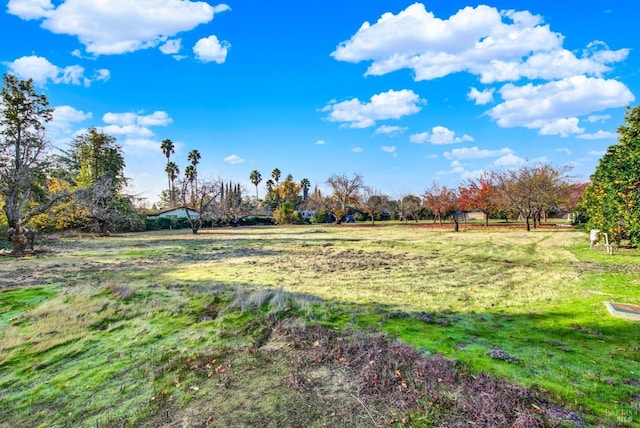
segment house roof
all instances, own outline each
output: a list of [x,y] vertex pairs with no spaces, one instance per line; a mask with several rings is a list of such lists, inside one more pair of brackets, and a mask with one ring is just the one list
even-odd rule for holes
[[179,207],[174,207],[161,210],[153,212],[147,214],[147,216],[158,216],[172,211],[181,210],[187,210],[187,209],[191,212],[195,214],[199,213],[195,210],[191,208],[183,206],[177,206]]

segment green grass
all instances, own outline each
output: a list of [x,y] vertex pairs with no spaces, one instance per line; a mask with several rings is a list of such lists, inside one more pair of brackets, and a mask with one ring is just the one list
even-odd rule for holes
[[[14,279],[0,294],[0,426],[99,426],[144,425],[147,420],[161,421],[161,409],[203,406],[212,411],[239,412],[237,401],[252,402],[250,390],[274,393],[259,412],[283,412],[278,402],[300,405],[305,397],[293,398],[279,385],[288,363],[271,356],[271,371],[250,349],[260,345],[273,319],[296,314],[333,328],[377,328],[429,353],[441,353],[468,365],[473,372],[486,371],[529,387],[586,417],[589,423],[638,426],[640,399],[640,324],[611,317],[602,303],[606,300],[640,304],[640,253],[626,250],[609,257],[604,251],[589,249],[588,235],[574,230],[466,230],[460,233],[401,224],[390,226],[320,226],[245,228],[203,230],[197,237],[181,231],[126,235],[105,239],[52,240],[43,255],[24,259],[0,258],[0,273]],[[208,359],[231,364],[232,369],[206,377],[189,368],[188,362]],[[491,359],[486,353],[498,348],[518,358],[519,364]],[[427,312],[433,322],[416,320],[415,312]],[[325,420],[319,411],[316,424]]]

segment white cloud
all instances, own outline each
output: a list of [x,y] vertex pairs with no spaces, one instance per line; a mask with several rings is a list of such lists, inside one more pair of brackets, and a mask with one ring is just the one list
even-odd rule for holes
[[237,155],[233,154],[224,158],[224,161],[231,164],[241,164],[245,162],[245,159],[244,159]]
[[419,144],[423,144],[429,140],[430,134],[427,132],[421,132],[423,133],[419,133],[410,135],[409,139],[411,143]]
[[326,144],[325,140],[319,139],[321,140],[317,140],[315,144],[319,145],[323,145]]
[[356,146],[357,147],[353,147],[352,152],[356,153],[360,153],[363,152],[363,148]]
[[431,133],[425,131],[421,133],[410,135],[410,142],[418,144],[422,144],[426,142],[436,145],[441,145],[459,143],[464,141],[469,142],[474,141],[473,137],[465,134],[461,137],[456,136],[456,133],[443,126],[436,126],[432,128]]
[[571,156],[572,154],[571,150],[568,148],[559,148],[554,151],[561,153],[565,153],[567,156]]
[[50,0],[9,0],[7,7],[7,12],[20,17],[25,20],[38,19],[46,16],[50,14],[54,7]]
[[102,119],[105,123],[110,124],[122,126],[130,125],[136,123],[138,116],[136,113],[113,113],[109,112],[104,114]]
[[405,132],[408,128],[406,127],[397,126],[383,125],[378,128],[374,131],[374,135],[386,135],[392,137],[394,137]]
[[588,155],[591,156],[601,157],[605,155],[606,151],[606,150],[597,151],[593,150],[588,152]]
[[629,105],[635,98],[626,86],[619,81],[581,76],[576,76],[539,85],[529,84],[520,87],[509,83],[499,90],[504,101],[486,113],[502,127],[514,127],[519,126],[540,130],[540,133],[566,135],[573,133],[583,133],[582,129],[578,127],[578,117],[596,111]]
[[356,98],[347,101],[337,102],[333,100],[321,110],[324,112],[330,112],[326,119],[332,122],[342,122],[343,126],[347,126],[353,128],[365,128],[374,126],[377,120],[398,119],[405,116],[417,113],[421,110],[421,104],[427,103],[411,90],[404,89],[398,91],[392,90],[371,96],[369,103],[363,102]]
[[154,139],[148,138],[126,138],[124,141],[123,148],[126,153],[136,156],[146,158],[151,154],[158,156],[161,152],[160,150],[161,142]]
[[615,133],[600,130],[596,132],[591,134],[586,133],[576,136],[576,138],[581,139],[589,140],[608,139],[617,139],[618,136],[619,135]]
[[231,46],[229,42],[225,41],[220,42],[214,34],[208,37],[198,40],[193,48],[193,52],[195,53],[197,59],[203,62],[216,62],[217,64],[221,64],[225,62],[229,50]]
[[[84,76],[85,69],[78,65],[74,65],[63,67],[58,67],[43,57],[32,55],[30,56],[24,56],[8,63],[7,67],[11,73],[22,79],[33,79],[34,83],[41,86],[51,82],[57,84],[68,84],[89,86],[92,81]],[[107,69],[100,69],[95,72],[94,80],[104,80],[108,79],[109,73]]]
[[562,48],[563,35],[552,31],[540,15],[534,15],[527,11],[499,10],[490,6],[466,7],[447,19],[438,18],[421,3],[415,3],[397,14],[385,13],[373,25],[366,21],[350,39],[339,44],[331,55],[338,60],[350,62],[371,61],[366,75],[381,75],[405,68],[412,69],[416,81],[433,79],[464,71],[480,76],[483,83],[516,80],[525,77],[531,79],[556,79],[583,73],[598,76],[610,69],[608,64],[625,59],[629,53],[628,49],[612,51],[602,43],[591,43],[579,59],[574,53]]
[[454,149],[449,152],[444,152],[444,157],[448,159],[480,159],[494,157],[499,157],[511,154],[513,154],[513,150],[509,148],[504,148],[497,150],[480,149],[477,147],[473,147],[469,148],[460,148]]
[[93,117],[91,112],[86,113],[67,105],[54,107],[53,118],[49,125],[66,133],[72,132],[72,124],[78,123]]
[[92,80],[99,81],[105,81],[105,82],[109,80],[111,76],[110,71],[107,69],[99,69],[95,71],[94,79]]
[[487,89],[480,91],[474,87],[472,87],[467,95],[467,98],[474,101],[476,105],[484,105],[493,102],[494,99],[493,96],[495,89]]
[[591,115],[587,117],[587,121],[591,123],[601,122],[605,122],[611,118],[611,115]]
[[120,113],[115,113],[109,112],[104,114],[102,120],[109,125],[116,125],[122,127],[132,125],[139,125],[143,127],[156,126],[165,126],[173,122],[173,119],[164,111],[156,111],[148,115],[144,115],[137,113],[130,112]]
[[137,123],[143,126],[166,126],[174,121],[169,117],[168,113],[164,111],[156,111],[149,115],[139,116],[137,119]]
[[123,135],[133,137],[150,137],[155,134],[148,128],[136,125],[129,124],[129,125],[120,126],[118,125],[108,125],[100,128],[106,133],[112,135]]
[[174,55],[180,52],[181,48],[182,39],[180,38],[176,38],[178,39],[170,39],[160,46],[159,48],[162,53],[169,55]]
[[502,156],[495,161],[491,164],[496,167],[508,167],[506,168],[522,165],[527,163],[526,160],[511,153],[506,155]]
[[397,150],[396,146],[381,146],[380,149],[385,152],[388,153],[392,154],[395,158],[397,155]]
[[189,31],[202,24],[210,22],[215,14],[231,9],[225,4],[212,6],[203,1],[163,0],[112,0],[108,1],[98,0],[66,0],[54,7],[49,0],[9,0],[8,12],[24,19],[42,19],[42,27],[56,34],[65,34],[77,37],[88,53],[96,55],[121,54],[157,46],[165,43],[167,39],[183,32]]
[[[103,115],[102,119],[106,126],[99,127],[100,130],[111,135],[121,136],[124,140],[123,147],[126,153],[141,157],[150,154],[155,154],[159,153],[160,142],[154,139],[155,134],[150,128],[156,126],[166,126],[174,120],[164,111],[156,111],[147,115],[137,112],[124,112],[120,113],[108,112]],[[182,147],[181,143],[175,142],[176,152]]]

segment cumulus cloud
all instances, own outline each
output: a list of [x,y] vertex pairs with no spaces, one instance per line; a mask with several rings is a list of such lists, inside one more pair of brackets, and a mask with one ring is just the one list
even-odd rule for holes
[[237,155],[233,154],[224,158],[224,161],[231,164],[241,164],[245,162],[245,159],[244,159]]
[[506,156],[506,155],[513,154],[513,150],[509,148],[504,148],[497,150],[480,149],[476,146],[477,147],[465,148],[458,148],[444,153],[445,158],[450,159],[481,159],[486,158]]
[[164,111],[156,111],[148,115],[133,112],[115,113],[109,112],[104,114],[102,119],[105,123],[122,127],[133,125],[137,125],[145,127],[154,126],[165,126],[173,122],[173,119]]
[[527,163],[526,160],[512,153],[502,156],[495,161],[494,161],[492,165],[499,168],[508,168],[517,166],[522,165]]
[[214,34],[208,37],[198,40],[193,48],[193,52],[195,53],[197,59],[203,62],[216,62],[217,64],[221,64],[225,62],[229,50],[231,46],[229,42],[225,41],[220,42]]
[[111,0],[107,2],[100,0],[66,0],[54,6],[50,0],[10,0],[7,8],[8,12],[23,19],[35,19],[42,20],[42,27],[56,34],[64,34],[77,37],[80,43],[84,45],[87,52],[94,55],[122,54],[161,45],[166,47],[167,40],[177,34],[191,30],[198,26],[212,21],[215,14],[231,9],[225,4],[212,6],[203,1],[161,0]]
[[466,134],[460,137],[456,135],[455,131],[450,130],[443,126],[436,126],[432,128],[431,133],[426,131],[421,133],[414,134],[409,137],[411,143],[422,144],[426,142],[436,145],[441,145],[458,143],[463,142],[470,142],[474,141],[473,137]]
[[578,125],[577,117],[601,110],[629,105],[635,98],[626,86],[619,81],[588,77],[582,75],[537,85],[529,84],[522,86],[507,84],[499,91],[504,101],[491,109],[486,113],[502,127],[514,127],[519,126],[534,129],[539,129],[541,134],[552,135],[560,135],[579,134],[584,132]]
[[339,44],[331,55],[338,60],[352,62],[371,61],[366,75],[381,75],[405,68],[413,70],[415,80],[429,80],[464,71],[480,76],[482,83],[517,80],[524,77],[531,79],[555,79],[580,74],[599,75],[610,70],[609,64],[623,60],[629,55],[629,48],[612,51],[603,43],[591,43],[579,58],[572,52],[562,48],[563,37],[560,33],[554,32],[544,22],[542,17],[526,11],[505,10],[501,11],[489,6],[465,7],[446,19],[438,18],[421,3],[415,3],[397,14],[385,13],[374,23],[364,22],[360,28],[350,39]]
[[408,128],[406,127],[397,126],[383,125],[378,128],[374,131],[374,135],[386,135],[392,137],[394,137],[405,132]]
[[71,132],[73,124],[92,118],[92,112],[84,112],[67,105],[54,107],[53,118],[49,125],[54,128],[61,130],[63,132],[67,133]]
[[315,144],[318,145],[322,145],[326,144],[325,140],[319,139],[321,140],[317,140]]
[[476,105],[484,105],[493,102],[494,98],[493,99],[494,89],[487,89],[480,91],[474,87],[472,87],[467,95],[467,98],[474,101]]
[[90,86],[93,81],[107,81],[110,77],[110,72],[106,69],[102,69],[96,70],[90,78],[85,76],[85,69],[78,65],[74,65],[63,67],[56,66],[44,57],[33,55],[29,56],[24,56],[6,64],[9,72],[22,79],[33,79],[34,83],[41,86],[45,85],[50,82],[57,84],[66,84]]
[[338,102],[333,100],[321,110],[329,113],[327,120],[333,122],[341,122],[343,126],[353,128],[367,128],[375,125],[377,120],[399,119],[405,116],[415,114],[421,110],[421,105],[427,103],[411,90],[404,89],[398,91],[392,90],[371,96],[369,102],[363,102],[356,98],[346,101]]
[[364,151],[363,148],[362,148],[358,146],[354,147],[353,146],[352,152],[356,153],[360,153]]
[[[132,154],[138,156],[143,156],[149,153],[159,154],[160,143],[154,138],[155,134],[151,127],[160,126],[166,126],[174,121],[165,111],[156,111],[150,114],[144,114],[140,112],[108,112],[103,115],[102,120],[106,125],[99,128],[100,130],[109,134],[121,137],[124,139],[123,147],[126,153]],[[176,151],[178,151],[182,144],[176,143]]]
[[[538,130],[539,134],[567,136],[586,132],[578,124],[580,117],[609,108],[616,108],[630,104],[635,98],[624,84],[615,80],[607,80],[602,76],[612,71],[612,66],[629,58],[630,48],[612,49],[600,40],[592,41],[582,50],[569,50],[563,47],[564,35],[553,31],[543,18],[528,11],[500,10],[489,6],[465,7],[449,17],[437,17],[421,3],[415,3],[398,13],[385,13],[375,23],[364,22],[351,38],[339,44],[332,54],[335,59],[352,63],[365,62],[370,63],[365,75],[382,75],[402,69],[410,69],[416,81],[435,79],[462,72],[473,74],[484,84],[505,83],[503,89],[470,88],[466,97],[477,105],[490,104],[498,92],[504,98],[500,104],[486,113],[502,127],[524,127]],[[527,80],[536,82],[528,85],[519,82]]]

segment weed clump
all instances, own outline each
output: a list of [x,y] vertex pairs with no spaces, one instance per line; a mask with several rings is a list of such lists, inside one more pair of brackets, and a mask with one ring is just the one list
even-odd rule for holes
[[519,363],[519,359],[516,357],[509,354],[503,350],[499,349],[495,349],[488,351],[486,354],[492,358],[492,359],[496,359],[505,361],[510,363],[517,364]]

